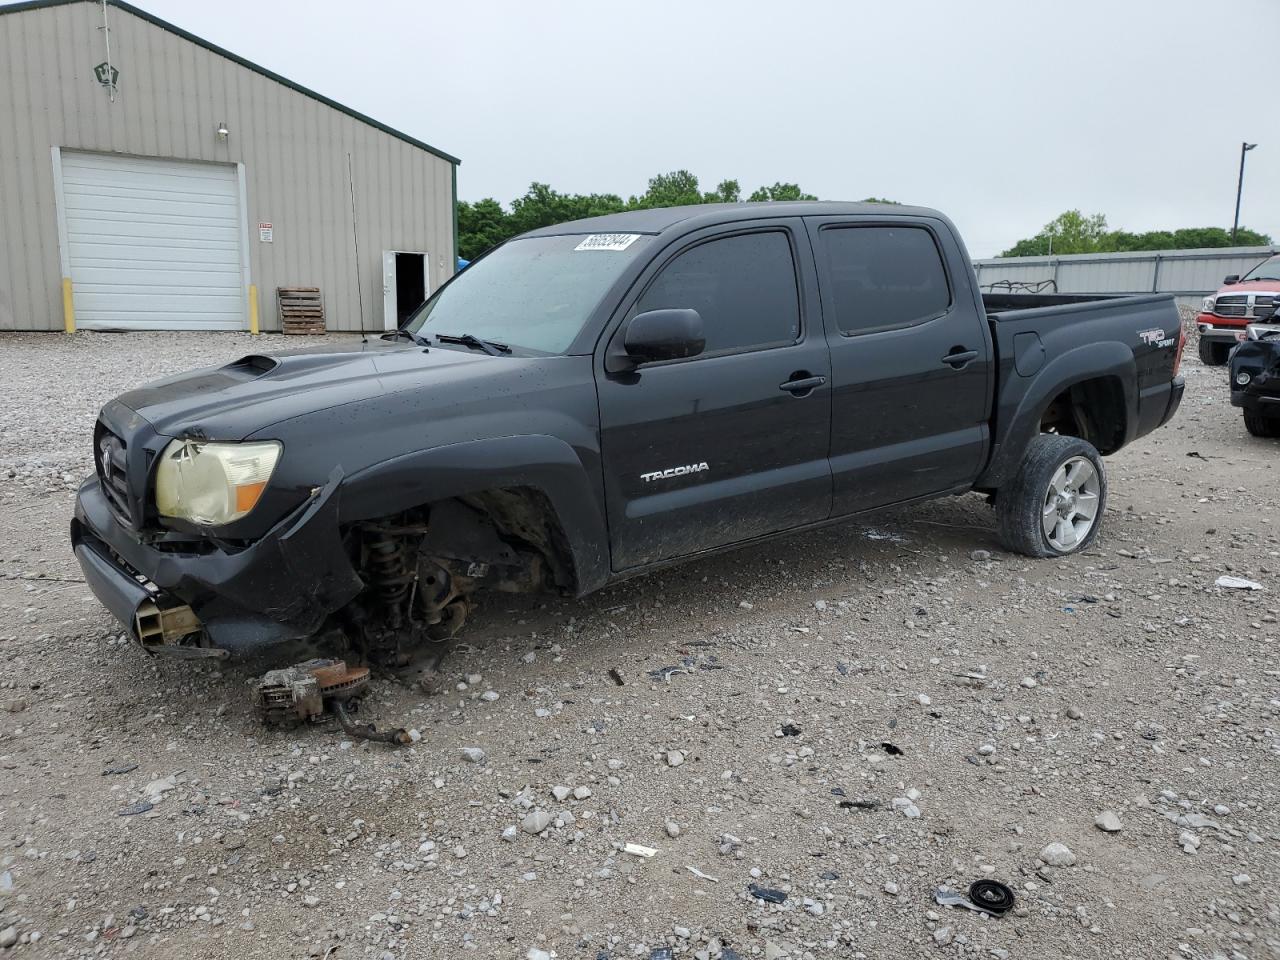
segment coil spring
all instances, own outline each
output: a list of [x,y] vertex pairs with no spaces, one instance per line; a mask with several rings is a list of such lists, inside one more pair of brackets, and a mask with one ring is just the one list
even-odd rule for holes
[[393,536],[380,531],[375,531],[368,543],[368,564],[369,584],[376,590],[381,602],[390,605],[398,605],[406,596],[413,576],[408,567],[408,553],[403,538]]

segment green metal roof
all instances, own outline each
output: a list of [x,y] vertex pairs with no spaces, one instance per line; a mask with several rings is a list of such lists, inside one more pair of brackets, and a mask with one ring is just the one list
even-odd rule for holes
[[[449,162],[455,166],[461,163],[458,158],[305,87],[143,10],[123,0],[106,0],[110,5],[146,21],[161,29],[184,39],[362,122]],[[67,5],[80,2],[96,3],[96,0],[23,0],[0,7],[0,15],[34,9]]]

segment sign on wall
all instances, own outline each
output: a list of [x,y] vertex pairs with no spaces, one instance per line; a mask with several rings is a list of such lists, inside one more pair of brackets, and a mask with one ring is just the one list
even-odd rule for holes
[[259,239],[261,243],[273,243],[273,224],[270,222],[258,222]]
[[115,67],[111,66],[106,62],[102,62],[94,67],[94,74],[98,82],[104,86],[114,87],[118,84],[119,72]]

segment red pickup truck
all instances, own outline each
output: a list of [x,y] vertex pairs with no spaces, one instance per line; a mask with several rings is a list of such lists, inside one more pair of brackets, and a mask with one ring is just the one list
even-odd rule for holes
[[1213,295],[1205,298],[1196,322],[1199,333],[1199,357],[1207,365],[1221,365],[1226,363],[1231,349],[1239,341],[1245,339],[1247,325],[1261,318],[1272,316],[1276,306],[1280,306],[1280,254],[1261,262],[1243,277],[1231,274],[1224,279],[1224,286]]

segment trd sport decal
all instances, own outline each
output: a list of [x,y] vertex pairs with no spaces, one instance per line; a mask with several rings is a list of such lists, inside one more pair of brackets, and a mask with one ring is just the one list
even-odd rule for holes
[[641,477],[645,482],[649,482],[697,473],[709,470],[708,462],[701,462],[695,464],[683,465],[659,471],[642,473]]
[[1154,329],[1150,330],[1139,331],[1138,335],[1141,340],[1149,345],[1154,345],[1158,347],[1171,347],[1174,343],[1174,338],[1166,338],[1163,329]]

